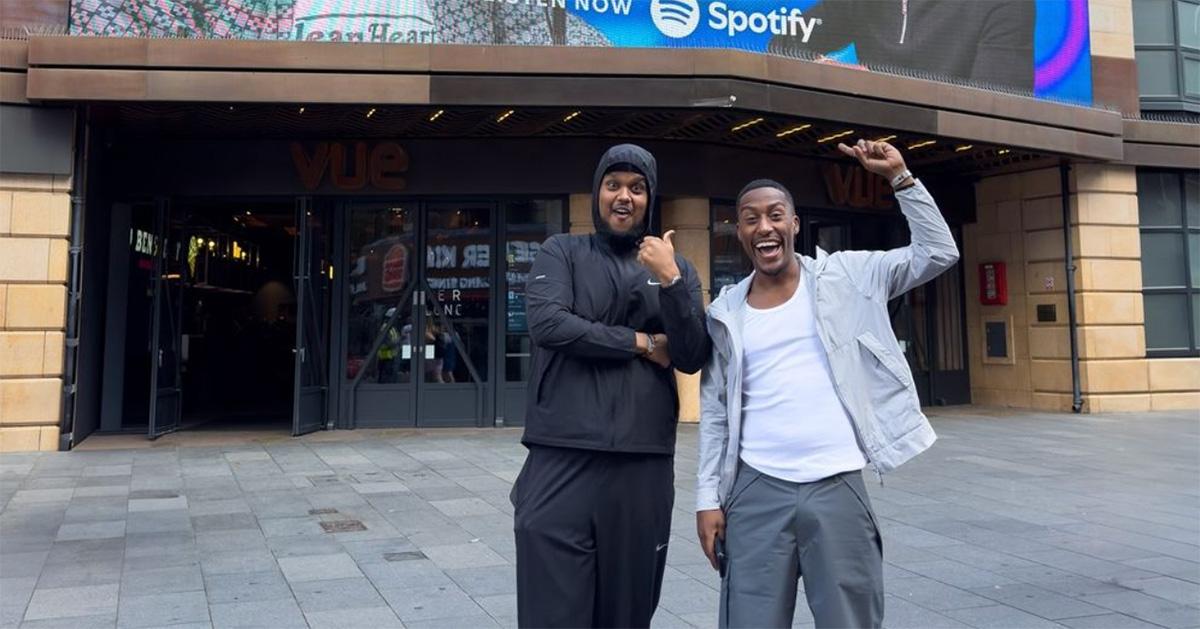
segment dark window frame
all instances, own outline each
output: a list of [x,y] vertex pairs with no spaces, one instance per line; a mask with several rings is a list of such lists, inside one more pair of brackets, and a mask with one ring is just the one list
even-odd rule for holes
[[[1182,46],[1179,30],[1179,4],[1200,5],[1200,0],[1172,0],[1168,4],[1170,8],[1170,29],[1173,35],[1173,44],[1143,44],[1135,41],[1135,65],[1137,53],[1144,51],[1174,52],[1176,62],[1175,85],[1177,96],[1145,96],[1138,92],[1142,110],[1165,111],[1186,111],[1200,113],[1200,94],[1188,95],[1186,87],[1185,59],[1200,61],[1200,49]],[[1136,26],[1134,32],[1136,37]]]
[[[1190,357],[1200,357],[1200,342],[1194,322],[1196,317],[1196,296],[1200,295],[1200,278],[1192,278],[1191,246],[1189,238],[1193,236],[1200,237],[1200,224],[1193,225],[1188,222],[1187,196],[1185,171],[1162,169],[1138,169],[1138,173],[1165,174],[1171,175],[1179,189],[1179,205],[1177,209],[1180,215],[1178,226],[1143,226],[1139,214],[1139,240],[1143,234],[1156,234],[1179,235],[1183,240],[1183,254],[1181,262],[1183,266],[1183,286],[1159,287],[1143,287],[1143,296],[1160,295],[1177,295],[1185,298],[1187,315],[1186,322],[1189,347],[1185,349],[1156,349],[1150,348],[1147,340],[1146,357],[1151,358]],[[1143,306],[1143,326],[1146,322],[1144,301]],[[1142,263],[1145,264],[1144,253]]]

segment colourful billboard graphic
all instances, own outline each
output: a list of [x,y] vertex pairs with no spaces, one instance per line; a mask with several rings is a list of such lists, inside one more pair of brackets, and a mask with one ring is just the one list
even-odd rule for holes
[[1039,97],[1087,104],[1092,101],[1088,0],[285,0],[77,0],[71,7],[71,33],[116,36],[169,36],[377,43],[429,43],[718,48],[782,54],[1032,94]]

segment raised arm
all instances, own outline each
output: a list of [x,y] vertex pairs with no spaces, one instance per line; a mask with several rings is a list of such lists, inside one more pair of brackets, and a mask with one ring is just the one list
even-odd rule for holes
[[857,254],[865,257],[864,271],[867,287],[891,299],[931,280],[954,264],[959,259],[959,253],[949,227],[932,197],[922,184],[907,175],[907,168],[899,150],[887,143],[861,140],[852,147],[838,145],[843,152],[858,159],[864,168],[891,181],[901,179],[895,196],[907,221],[911,234],[910,245],[882,252],[864,252]]

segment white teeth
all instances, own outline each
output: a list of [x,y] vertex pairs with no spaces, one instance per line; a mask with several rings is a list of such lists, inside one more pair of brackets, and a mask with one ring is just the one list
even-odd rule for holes
[[774,248],[779,246],[779,243],[771,242],[767,242],[763,243],[760,243],[754,246],[758,249],[762,250],[770,248]]

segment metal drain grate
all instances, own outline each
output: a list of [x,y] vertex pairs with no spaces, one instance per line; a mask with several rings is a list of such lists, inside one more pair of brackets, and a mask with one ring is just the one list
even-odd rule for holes
[[406,552],[384,553],[383,558],[389,562],[397,562],[417,560],[426,559],[427,557],[423,552],[417,551],[406,551]]
[[320,522],[320,525],[326,533],[338,533],[349,532],[366,531],[367,529],[361,521],[355,520],[338,520],[336,521],[330,521]]

